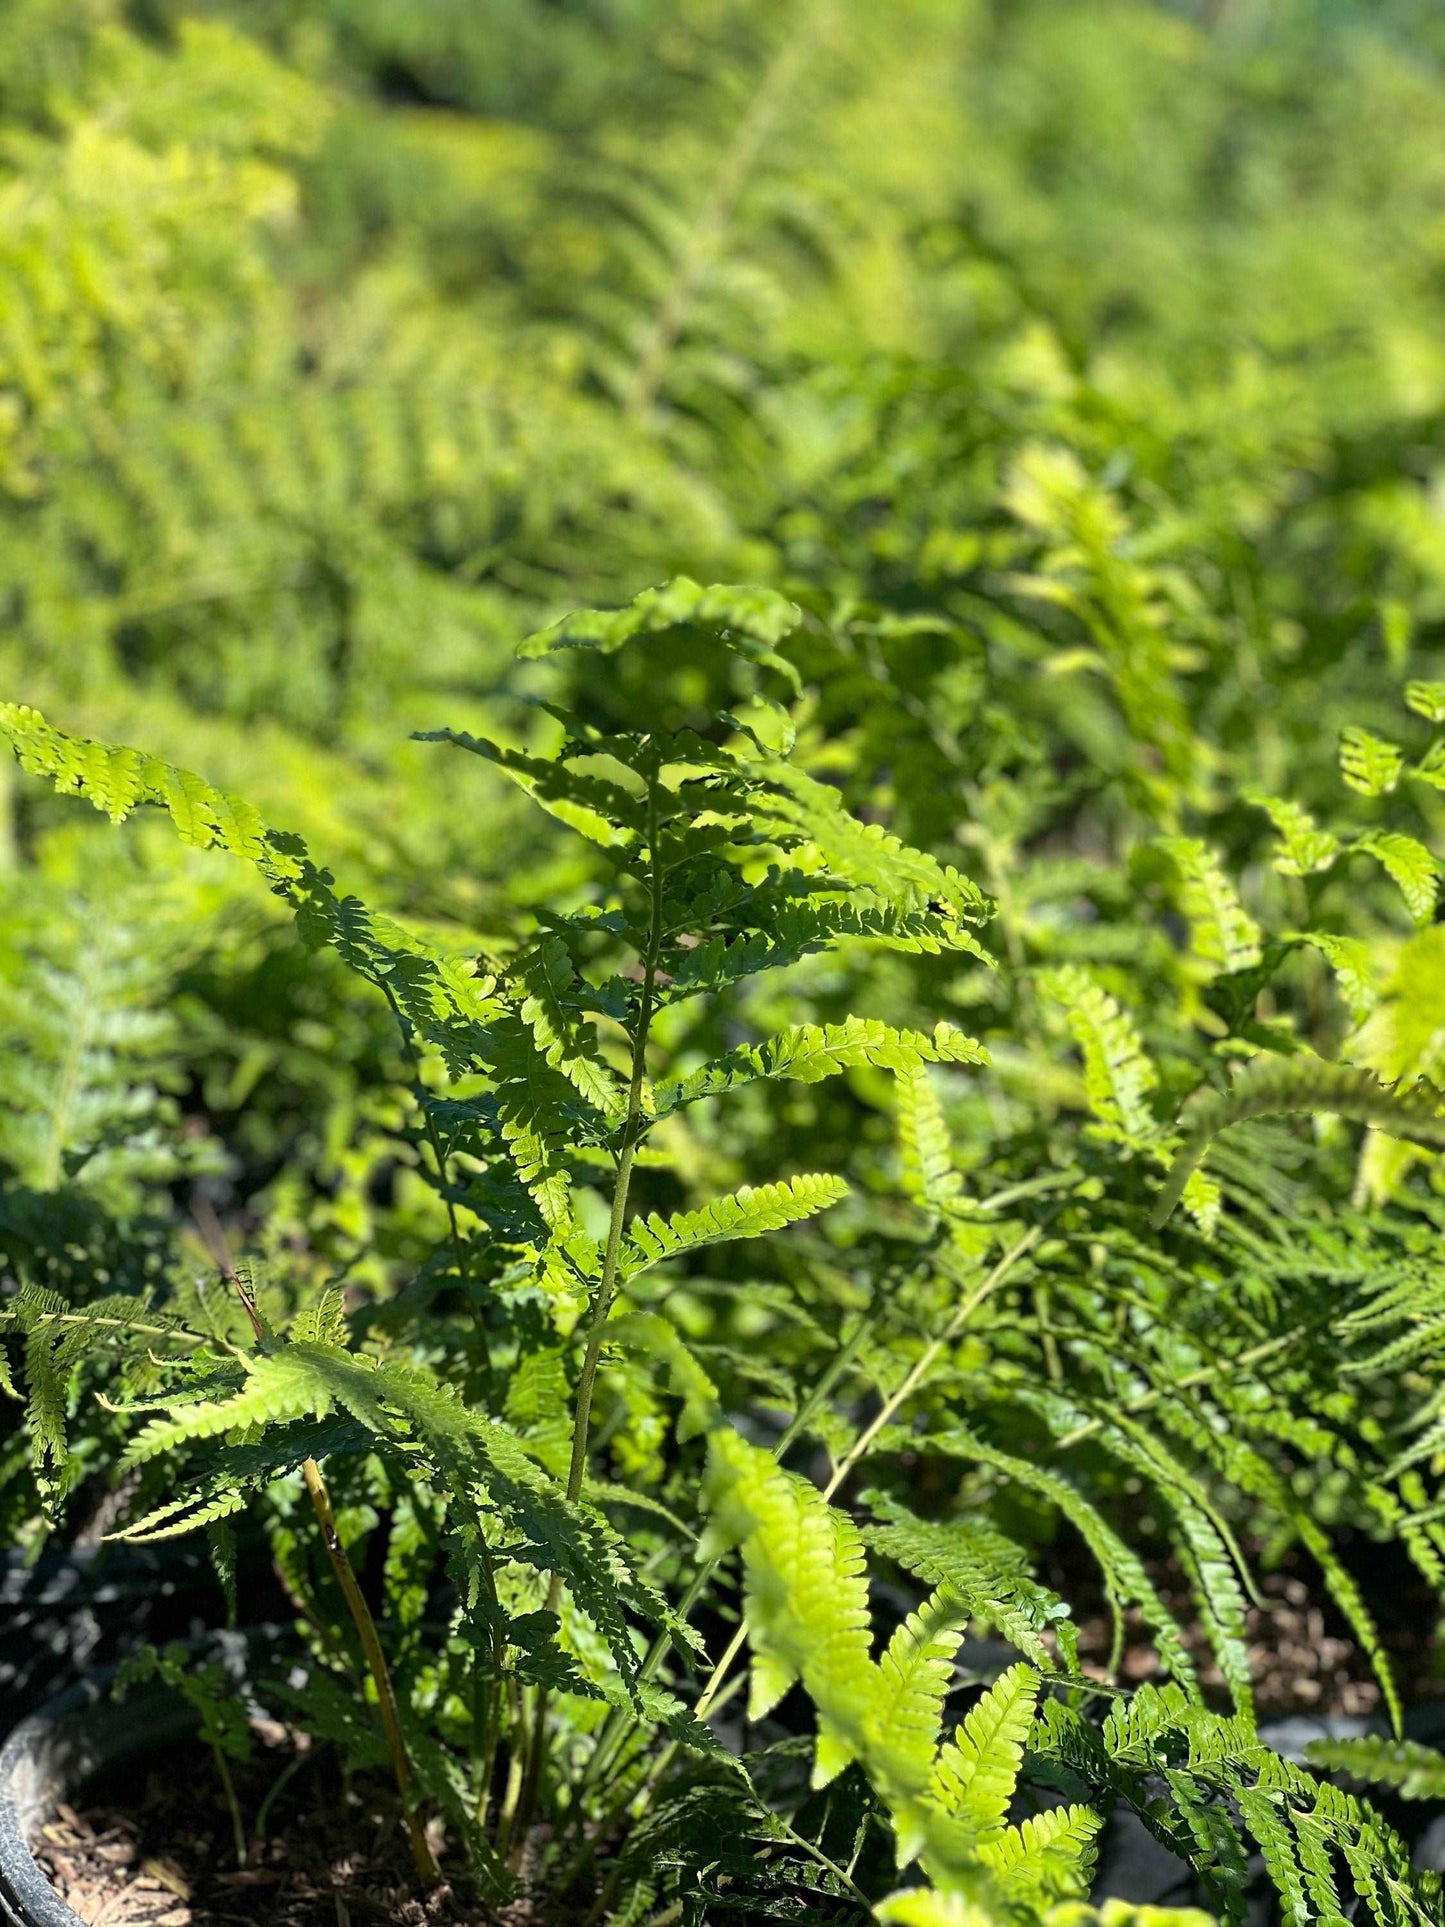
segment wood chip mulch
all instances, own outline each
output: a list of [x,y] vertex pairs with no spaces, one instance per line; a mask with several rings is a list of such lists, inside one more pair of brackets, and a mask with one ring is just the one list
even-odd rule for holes
[[[167,1777],[152,1774],[134,1808],[59,1806],[33,1845],[36,1858],[68,1906],[90,1927],[378,1927],[490,1927],[490,1916],[445,1885],[423,1898],[415,1892],[395,1805],[385,1786],[344,1780],[329,1762],[306,1766],[277,1802],[265,1842],[252,1845],[246,1866],[238,1868],[230,1819],[214,1785],[216,1769],[204,1754],[173,1763]],[[274,1759],[236,1772],[243,1815],[254,1816],[279,1771]]]

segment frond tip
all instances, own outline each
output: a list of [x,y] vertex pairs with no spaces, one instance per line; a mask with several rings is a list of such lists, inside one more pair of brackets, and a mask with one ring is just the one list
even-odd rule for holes
[[1369,1124],[1393,1136],[1434,1147],[1445,1147],[1445,1116],[1438,1091],[1424,1084],[1405,1089],[1382,1082],[1372,1071],[1301,1056],[1287,1059],[1263,1059],[1248,1067],[1228,1091],[1195,1094],[1181,1114],[1182,1143],[1150,1218],[1156,1229],[1166,1222],[1213,1137],[1236,1123],[1264,1116],[1297,1113],[1333,1114]]

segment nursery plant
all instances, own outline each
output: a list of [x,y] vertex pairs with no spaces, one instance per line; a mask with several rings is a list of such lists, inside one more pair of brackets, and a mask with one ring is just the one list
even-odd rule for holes
[[[727,1916],[979,1924],[1083,1921],[1102,1827],[1122,1807],[1195,1870],[1207,1906],[1241,1919],[1257,1854],[1291,1922],[1343,1919],[1357,1897],[1385,1924],[1438,1919],[1441,1887],[1367,1801],[1269,1749],[1256,1723],[1247,1619],[1255,1544],[1302,1546],[1373,1668],[1397,1732],[1400,1708],[1385,1648],[1332,1533],[1341,1524],[1399,1540],[1432,1586],[1445,1576],[1442,1527],[1418,1471],[1434,1444],[1387,1463],[1438,1323],[1428,1249],[1409,1217],[1333,1202],[1329,1173],[1303,1214],[1268,1162],[1228,1152],[1262,1114],[1332,1112],[1430,1147],[1445,1140],[1435,1096],[1295,1048],[1256,1011],[1269,974],[1311,947],[1307,934],[1267,944],[1205,839],[1166,836],[1140,886],[1179,904],[1190,930],[1188,1012],[1215,1011],[1212,1057],[1179,1021],[1159,1054],[1090,967],[989,950],[990,899],[970,877],[855,813],[806,761],[815,712],[794,658],[826,640],[777,592],[676,580],[617,611],[577,614],[521,645],[528,676],[584,662],[573,706],[541,693],[511,740],[437,729],[430,754],[480,756],[591,853],[526,931],[493,947],[368,909],[291,831],[160,757],[69,735],[19,704],[0,713],[21,768],[111,816],[159,810],[187,844],[243,859],[289,907],[318,970],[333,951],[390,1014],[409,1071],[394,1153],[434,1194],[437,1241],[394,1291],[324,1279],[281,1246],[165,1292],[123,1291],[79,1302],[30,1279],[0,1309],[42,1495],[53,1514],[99,1455],[117,1507],[110,1536],[144,1544],[204,1529],[226,1582],[240,1514],[257,1517],[297,1604],[307,1683],[274,1689],[306,1732],[393,1776],[419,1885],[446,1873],[493,1907],[526,1890],[565,1919],[704,1922]],[[1007,1116],[984,1155],[953,1140],[948,1100],[991,1074],[987,1050],[950,1021],[897,1025],[868,1012],[768,1025],[801,972],[852,969],[862,948],[926,969],[950,956],[983,1011],[995,976],[1034,1005],[1030,1049],[1078,1051],[1084,1111]],[[854,1182],[791,1160],[809,1113],[773,1134],[770,1093],[834,1080],[851,1090],[852,1118],[886,1123]],[[1051,1519],[1076,1538],[1113,1622],[1113,1651],[1086,1652],[1074,1603],[1047,1579]],[[1276,799],[1288,867],[1325,863],[1325,833]],[[689,1202],[745,1139],[751,1161],[789,1149],[754,1181]],[[649,687],[654,712],[625,728],[609,710],[620,677]],[[1350,1760],[1382,1779],[1432,1767],[1385,1745]],[[1402,833],[1372,850],[1391,876],[1423,874]],[[1150,1677],[1120,1667],[1143,1640]],[[1348,976],[1352,952],[1312,940]]]

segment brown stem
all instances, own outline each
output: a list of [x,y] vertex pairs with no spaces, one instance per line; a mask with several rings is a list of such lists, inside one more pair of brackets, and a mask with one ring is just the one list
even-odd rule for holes
[[417,1877],[429,1887],[438,1884],[441,1874],[412,1799],[414,1776],[401,1727],[393,1683],[374,1620],[339,1536],[330,1497],[317,1462],[307,1457],[302,1467],[305,1484],[320,1526],[327,1554],[357,1631],[375,1688]]

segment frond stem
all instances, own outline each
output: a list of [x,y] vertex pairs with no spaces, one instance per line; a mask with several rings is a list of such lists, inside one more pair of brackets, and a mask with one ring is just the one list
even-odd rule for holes
[[[648,943],[643,959],[643,980],[633,1045],[627,1110],[619,1150],[602,1272],[593,1305],[578,1384],[566,1494],[569,1504],[578,1501],[585,1481],[593,1397],[607,1323],[616,1289],[632,1171],[637,1148],[649,1124],[642,1102],[648,1041],[654,1009],[657,970],[663,941],[663,879],[656,775],[649,778],[648,823],[651,906]],[[514,1852],[522,1852],[539,1790],[545,1746],[546,1690],[539,1688],[520,1804]],[[545,1605],[555,1613],[563,1587],[560,1575],[552,1574]]]
[[402,1729],[392,1678],[374,1620],[339,1536],[330,1497],[317,1461],[308,1457],[301,1466],[307,1491],[320,1526],[325,1549],[358,1634],[378,1698],[378,1703],[415,1868],[419,1879],[429,1888],[439,1883],[441,1873],[412,1800],[414,1775]]
[[[413,1028],[401,1010],[390,987],[383,982],[382,988],[391,1009],[414,1069],[418,1105],[422,1115],[424,1128],[436,1165],[438,1185],[447,1216],[451,1243],[459,1280],[465,1282],[467,1275],[463,1246],[454,1202],[449,1194],[447,1168],[435,1122],[425,1098],[425,1088],[422,1082],[420,1054],[416,1046]],[[483,1369],[490,1380],[492,1370],[490,1348],[484,1324],[478,1319],[474,1324],[481,1346]]]

